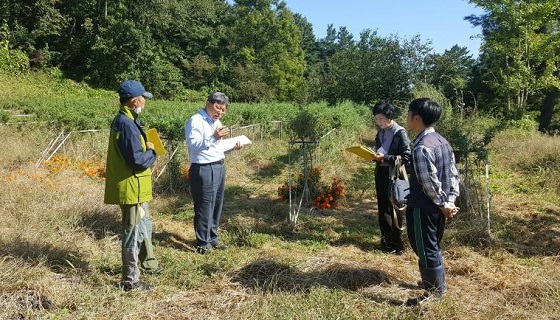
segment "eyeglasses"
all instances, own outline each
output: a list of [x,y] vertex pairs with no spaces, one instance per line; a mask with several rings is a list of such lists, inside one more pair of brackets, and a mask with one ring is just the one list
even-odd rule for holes
[[214,101],[213,106],[216,110],[220,110],[224,112],[227,111],[227,106],[228,108],[227,104],[220,102],[215,102]]

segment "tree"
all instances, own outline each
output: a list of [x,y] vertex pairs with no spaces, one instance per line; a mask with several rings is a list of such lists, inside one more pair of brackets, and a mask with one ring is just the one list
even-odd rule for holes
[[505,101],[505,113],[513,113],[519,116],[535,105],[540,105],[539,131],[547,131],[550,123],[555,105],[559,98],[560,78],[559,70],[560,66],[560,41],[558,33],[560,26],[560,2],[556,0],[526,1],[512,0],[470,0],[475,4],[486,10],[486,14],[479,16],[470,16],[466,18],[475,26],[482,26],[484,39],[481,63],[485,64],[484,82],[499,100]]
[[309,66],[317,63],[320,61],[319,54],[319,44],[314,34],[313,27],[307,20],[305,17],[300,14],[296,13],[294,15],[294,21],[296,25],[300,30],[301,34],[301,46],[304,51],[306,64]]
[[[451,49],[447,50],[442,54],[432,54],[428,55],[427,60],[428,77],[427,82],[435,87],[442,92],[455,106],[462,105],[465,100],[465,95],[475,61],[469,53],[467,48],[455,45]],[[476,97],[474,101],[476,104]]]
[[[281,101],[290,101],[297,100],[302,96],[304,87],[305,56],[301,44],[301,31],[295,23],[294,17],[283,1],[269,0],[237,0],[234,6],[236,20],[231,31],[229,46],[233,56],[232,65],[236,66],[235,70],[243,70],[238,67],[249,67],[253,74],[262,76],[254,80],[265,84],[274,90],[274,99]],[[243,75],[237,74],[236,79],[244,79]],[[241,88],[237,82],[233,86],[240,90]],[[252,97],[258,101],[262,97]],[[246,93],[239,93],[239,96],[246,95]],[[259,69],[267,71],[260,73]]]
[[61,40],[60,34],[68,27],[69,22],[59,9],[61,0],[37,0],[35,1],[15,1],[2,5],[2,9],[7,9],[2,15],[2,19],[7,22],[11,36],[10,43],[16,48],[24,52],[28,55],[31,68],[36,69],[58,63],[62,55],[56,49]]
[[407,99],[410,89],[416,81],[417,76],[421,73],[416,65],[424,65],[423,60],[429,48],[419,42],[402,42],[396,37],[379,37],[376,32],[367,29],[362,31],[359,42],[354,42],[345,27],[341,27],[334,41],[330,38],[322,40],[333,51],[333,55],[326,55],[326,66],[322,74],[320,86],[323,98],[332,103],[349,100],[359,103],[372,104],[378,99],[387,98],[394,100]]
[[27,55],[19,50],[11,50],[9,44],[7,32],[4,26],[0,25],[0,73],[13,74],[23,73],[29,70],[29,61]]

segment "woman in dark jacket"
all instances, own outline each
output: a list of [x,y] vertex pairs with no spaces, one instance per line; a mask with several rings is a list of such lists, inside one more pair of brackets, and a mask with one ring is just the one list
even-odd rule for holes
[[400,254],[404,248],[400,227],[403,221],[402,212],[398,210],[394,210],[389,198],[389,180],[391,167],[395,165],[395,161],[399,155],[403,164],[408,168],[411,158],[410,141],[406,129],[399,125],[393,119],[395,115],[395,108],[390,102],[384,101],[380,101],[373,108],[374,117],[379,129],[375,138],[375,150],[377,153],[375,160],[377,164],[375,171],[375,182],[378,205],[378,218],[381,235],[381,240],[380,249],[386,252]]

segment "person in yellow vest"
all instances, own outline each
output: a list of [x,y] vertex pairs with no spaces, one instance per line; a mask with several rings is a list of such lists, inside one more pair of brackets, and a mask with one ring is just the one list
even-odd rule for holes
[[154,96],[146,90],[140,82],[133,80],[127,80],[120,85],[118,92],[120,99],[120,108],[111,125],[107,157],[104,202],[108,204],[119,204],[122,215],[122,277],[121,288],[126,291],[135,290],[152,290],[153,286],[139,280],[140,274],[140,267],[149,274],[158,274],[163,271],[154,255],[152,243],[152,224],[147,203],[152,199],[152,190],[151,169],[157,158],[153,144],[147,141],[146,135],[142,128],[138,117],[144,108],[146,100]]

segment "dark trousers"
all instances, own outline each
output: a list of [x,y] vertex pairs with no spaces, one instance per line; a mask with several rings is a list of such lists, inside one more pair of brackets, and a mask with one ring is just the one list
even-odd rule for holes
[[225,183],[225,168],[223,163],[201,165],[193,163],[189,169],[191,193],[193,198],[195,215],[194,218],[194,228],[197,242],[197,246],[208,246],[218,241],[218,229],[222,212]]
[[378,219],[381,236],[381,245],[399,251],[403,249],[404,247],[402,239],[402,233],[399,227],[402,223],[403,219],[403,215],[402,211],[396,211],[397,222],[398,226],[395,222],[393,208],[389,198],[389,166],[380,166],[376,168],[375,181],[376,191],[378,206]]
[[408,206],[406,214],[408,238],[412,248],[419,258],[419,264],[421,268],[434,267],[438,267],[443,264],[440,246],[440,243],[444,233],[445,219],[437,207],[433,212],[432,210],[415,208]]
[[419,267],[424,288],[429,291],[433,291],[441,293],[446,290],[445,275],[440,245],[444,233],[445,219],[438,208],[432,209],[422,209],[409,206],[406,213],[407,227],[408,238],[412,248],[417,255],[419,260]]

